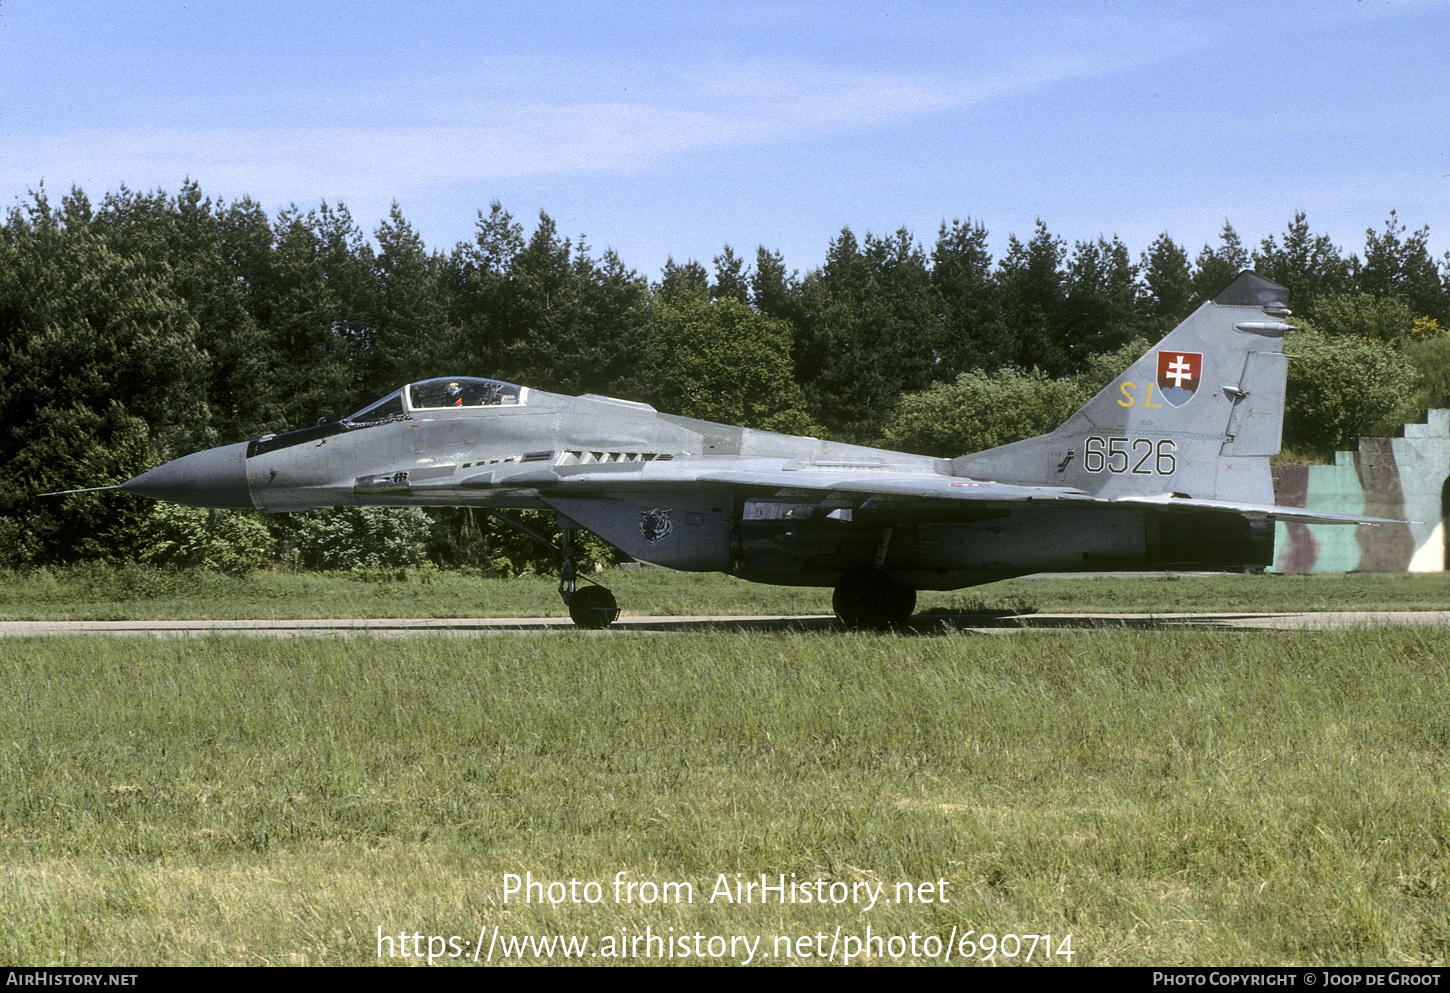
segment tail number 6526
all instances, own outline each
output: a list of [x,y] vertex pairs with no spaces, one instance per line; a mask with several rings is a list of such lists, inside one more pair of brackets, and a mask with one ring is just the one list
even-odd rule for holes
[[1176,442],[1170,439],[1130,438],[1122,437],[1087,437],[1084,449],[1083,468],[1089,472],[1097,473],[1105,470],[1109,472],[1169,476],[1176,471]]

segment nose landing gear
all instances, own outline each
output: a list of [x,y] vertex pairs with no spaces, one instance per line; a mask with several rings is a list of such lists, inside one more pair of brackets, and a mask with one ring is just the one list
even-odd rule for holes
[[571,618],[576,626],[586,629],[600,629],[612,624],[618,617],[620,612],[615,598],[610,590],[599,586],[588,586],[565,596]]
[[559,552],[561,557],[558,592],[568,608],[571,619],[576,626],[586,629],[602,629],[613,623],[620,613],[615,597],[610,590],[585,578],[591,585],[582,588],[578,586],[579,577],[577,566],[579,552],[574,540],[575,526],[561,515],[558,519],[562,536],[560,545],[556,546],[542,534],[495,510],[487,512],[535,541]]
[[609,626],[618,618],[620,612],[615,598],[610,590],[597,584],[577,588],[576,547],[573,540],[574,528],[562,527],[561,558],[559,592],[569,610],[570,616],[576,626],[587,629],[599,629]]

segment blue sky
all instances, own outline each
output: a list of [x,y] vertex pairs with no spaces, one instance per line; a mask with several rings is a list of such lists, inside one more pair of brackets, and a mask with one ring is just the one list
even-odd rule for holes
[[78,184],[94,201],[119,188],[175,191],[188,176],[214,199],[253,198],[269,211],[342,202],[370,233],[396,201],[431,250],[472,239],[478,212],[496,199],[532,232],[539,211],[654,279],[668,256],[709,262],[728,243],[749,260],[762,243],[802,272],[820,265],[840,228],[885,235],[904,225],[929,249],[943,220],[969,217],[985,224],[999,259],[1011,234],[1030,238],[1036,217],[1069,242],[1119,234],[1137,257],[1165,230],[1194,255],[1230,220],[1248,245],[1283,231],[1297,209],[1346,252],[1362,252],[1366,227],[1381,228],[1391,208],[1413,229],[1428,224],[1437,259],[1450,248],[1450,3],[1182,3],[217,3],[0,0],[0,207],[16,206],[41,182],[54,199]]

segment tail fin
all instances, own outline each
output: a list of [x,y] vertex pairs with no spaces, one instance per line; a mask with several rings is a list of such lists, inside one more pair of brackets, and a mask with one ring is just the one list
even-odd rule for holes
[[1262,505],[1275,503],[1268,459],[1280,449],[1287,362],[1282,350],[1288,290],[1247,270],[1210,302],[1204,304],[1052,433],[952,460],[952,474],[1007,483],[1074,487],[1106,499],[1164,495]]

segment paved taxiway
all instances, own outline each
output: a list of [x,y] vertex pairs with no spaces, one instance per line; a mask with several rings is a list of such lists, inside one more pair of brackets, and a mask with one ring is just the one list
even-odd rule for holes
[[[0,621],[0,637],[80,635],[160,637],[192,637],[214,635],[274,636],[278,637],[462,635],[467,636],[529,632],[560,632],[576,630],[567,618],[417,619],[187,620],[156,621]],[[1100,614],[1053,614],[1007,615],[990,614],[916,615],[906,629],[919,635],[946,631],[993,633],[1059,628],[1329,630],[1371,626],[1450,627],[1450,611],[1383,612]],[[841,629],[831,615],[800,616],[726,616],[622,617],[614,626],[597,634],[609,636],[637,632],[685,632],[705,629],[747,631]]]

